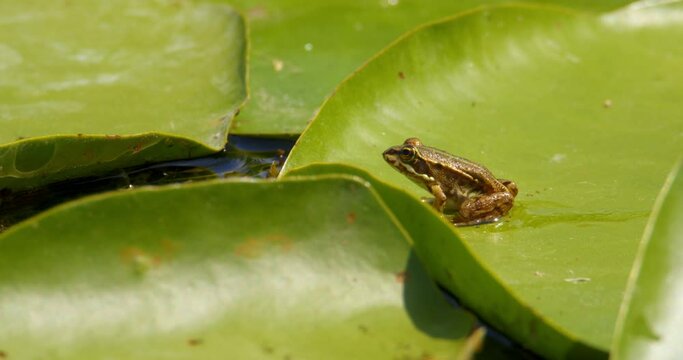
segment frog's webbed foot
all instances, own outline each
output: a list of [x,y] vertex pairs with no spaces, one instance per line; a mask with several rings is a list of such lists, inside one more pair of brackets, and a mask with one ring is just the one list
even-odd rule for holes
[[497,179],[513,194],[511,195],[516,196],[518,193],[518,188],[515,182],[505,179]]
[[458,216],[451,221],[456,225],[461,226],[475,225],[496,222],[501,218],[512,208],[514,200],[514,194],[507,192],[501,192],[488,195],[484,195],[468,199],[463,202],[460,207]]

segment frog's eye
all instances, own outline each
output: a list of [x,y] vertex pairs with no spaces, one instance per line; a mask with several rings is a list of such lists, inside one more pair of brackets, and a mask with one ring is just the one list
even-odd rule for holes
[[408,146],[404,146],[400,151],[400,158],[404,161],[408,162],[413,160],[415,157],[415,148]]

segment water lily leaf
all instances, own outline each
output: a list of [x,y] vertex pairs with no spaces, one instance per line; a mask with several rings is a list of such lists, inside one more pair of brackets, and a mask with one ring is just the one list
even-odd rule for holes
[[3,1],[0,5],[0,79],[0,187],[27,187],[72,177],[88,175],[123,166],[137,165],[145,162],[197,156],[217,151],[224,146],[231,119],[245,97],[245,37],[243,19],[227,5],[171,1],[89,0],[74,2],[21,2]]
[[[510,216],[498,224],[458,229],[457,233],[512,294],[579,342],[606,351],[610,345],[614,325],[631,264],[651,207],[670,166],[683,150],[683,122],[678,99],[683,98],[683,47],[679,46],[683,30],[680,3],[657,7],[640,5],[602,16],[578,15],[570,11],[549,7],[512,5],[469,12],[409,33],[345,82],[323,106],[294,148],[283,172],[317,162],[336,162],[354,165],[393,185],[406,189],[417,198],[430,195],[384,163],[381,151],[414,135],[431,145],[487,165],[498,177],[515,180],[521,190]],[[438,280],[461,296],[478,284],[457,285],[446,274],[454,266],[437,243],[430,256],[421,258]],[[517,331],[508,335],[529,344],[538,333],[534,324],[519,324],[502,315],[485,319],[505,328],[517,326]],[[481,313],[496,312],[470,304]],[[429,240],[414,238],[416,243]]]
[[652,215],[637,255],[618,322],[611,359],[671,359],[679,357],[683,350],[683,338],[680,332],[680,326],[683,313],[680,294],[683,290],[683,281],[680,275],[683,270],[683,201],[683,168],[679,164],[671,174],[657,202],[656,208]]
[[[314,112],[337,84],[359,67],[370,57],[401,34],[420,24],[484,4],[502,2],[498,0],[461,0],[457,1],[439,0],[380,0],[376,1],[356,0],[330,0],[318,2],[295,0],[225,0],[243,11],[249,22],[250,30],[250,100],[234,123],[231,132],[235,134],[260,134],[277,135],[301,133]],[[587,0],[552,0],[559,3],[586,10],[598,10],[612,9],[630,1],[624,0],[591,1]]]
[[432,276],[441,279],[448,279],[442,284],[447,284],[457,294],[462,302],[477,310],[479,315],[507,334],[517,334],[516,338],[526,346],[550,358],[603,358],[607,355],[602,351],[579,341],[545,317],[525,304],[524,299],[511,292],[499,277],[487,266],[483,264],[468,242],[463,241],[452,225],[439,216],[432,207],[416,199],[404,189],[382,182],[365,171],[347,165],[326,163],[328,164],[314,164],[290,171],[287,176],[297,176],[329,174],[351,174],[368,180],[377,191],[397,219],[403,220],[403,226],[414,241],[413,246],[418,256],[422,258],[431,259]]
[[450,306],[411,252],[407,235],[368,185],[358,178],[330,176],[279,181],[211,182],[179,187],[147,188],[92,197],[63,205],[22,223],[0,235],[0,351],[8,358],[94,359],[115,358],[137,359],[182,358],[321,358],[358,359],[432,358],[455,359],[464,347],[469,332],[475,325],[473,316]]

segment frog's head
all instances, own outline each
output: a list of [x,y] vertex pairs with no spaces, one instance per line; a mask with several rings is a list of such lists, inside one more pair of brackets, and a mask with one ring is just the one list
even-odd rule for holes
[[424,149],[420,140],[416,138],[410,138],[405,140],[403,144],[388,148],[383,154],[384,160],[395,169],[419,184],[424,185],[425,182],[434,180],[430,173],[429,166],[421,151]]

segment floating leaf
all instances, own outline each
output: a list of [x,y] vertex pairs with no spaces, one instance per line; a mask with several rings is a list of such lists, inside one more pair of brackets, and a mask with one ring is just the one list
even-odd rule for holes
[[[243,11],[250,24],[250,100],[236,120],[231,132],[237,134],[256,134],[277,135],[301,133],[316,110],[337,84],[359,67],[370,57],[401,34],[420,24],[484,4],[502,2],[498,0],[434,0],[430,1],[420,0],[330,0],[315,2],[296,0],[224,0]],[[552,0],[553,3],[566,4],[579,9],[594,10],[612,9],[631,1],[623,0],[594,1],[590,0]]]
[[579,341],[558,326],[549,318],[545,317],[526,305],[523,298],[510,291],[500,278],[491,272],[490,268],[483,264],[471,245],[463,241],[452,225],[440,218],[430,206],[420,202],[404,190],[380,181],[364,171],[357,168],[335,164],[313,164],[313,165],[295,169],[289,175],[351,174],[368,180],[397,218],[403,221],[403,225],[414,241],[413,245],[417,255],[433,262],[430,267],[435,278],[446,279],[441,283],[449,285],[451,290],[457,294],[462,302],[477,310],[480,316],[490,321],[505,333],[514,335],[528,347],[549,357],[558,358],[605,358],[605,353]]
[[113,169],[147,162],[198,156],[223,148],[232,118],[245,97],[245,39],[243,19],[226,5],[170,1],[88,0],[72,2],[3,1],[0,5],[0,79],[0,187],[23,188],[63,179],[100,173]]
[[683,316],[682,296],[683,288],[683,216],[683,169],[679,164],[671,174],[661,194],[642,241],[631,275],[630,281],[620,315],[611,359],[675,359],[683,353],[683,338],[680,332],[680,327]]
[[171,356],[185,358],[387,358],[456,358],[474,324],[474,317],[449,305],[413,255],[406,234],[366,182],[347,176],[290,179],[285,181],[210,182],[181,187],[145,188],[87,198],[61,206],[16,226],[0,236],[0,350],[7,358],[96,359],[108,358],[155,359]]
[[[384,149],[416,135],[424,143],[485,164],[499,177],[515,180],[521,190],[511,214],[499,224],[457,229],[460,238],[473,249],[482,266],[490,270],[520,302],[557,327],[570,338],[590,347],[607,351],[629,270],[648,214],[669,168],[683,150],[683,122],[678,99],[683,98],[682,25],[680,3],[666,6],[639,5],[598,17],[552,7],[512,5],[468,12],[409,33],[340,86],[301,137],[286,164],[284,172],[314,163],[334,162],[354,165],[393,185],[404,188],[418,198],[430,195],[387,165],[380,156]],[[500,310],[508,306],[488,307],[473,300],[467,304],[498,327],[508,330],[507,334],[547,355],[562,356],[568,355],[539,340],[543,335],[534,323],[518,323],[513,314]],[[446,245],[415,237],[415,241],[434,248],[419,255],[438,280],[464,298],[478,283],[457,283],[446,275],[456,267]],[[402,219],[404,226],[412,221],[409,216]]]

